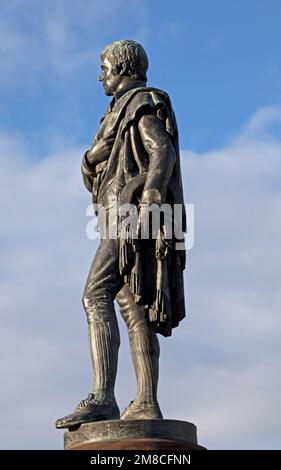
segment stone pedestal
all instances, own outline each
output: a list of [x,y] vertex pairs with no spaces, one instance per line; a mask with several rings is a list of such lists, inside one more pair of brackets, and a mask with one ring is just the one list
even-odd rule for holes
[[81,425],[77,430],[64,432],[64,446],[65,450],[206,450],[197,444],[197,430],[194,424],[187,422],[175,420],[132,420],[128,421],[116,420],[110,421],[101,421]]

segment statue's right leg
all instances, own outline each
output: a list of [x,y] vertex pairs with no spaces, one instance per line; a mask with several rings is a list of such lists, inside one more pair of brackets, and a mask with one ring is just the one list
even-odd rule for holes
[[87,399],[81,401],[73,413],[57,421],[56,426],[60,428],[77,426],[83,423],[108,419],[117,419],[121,416],[115,398],[114,391],[118,358],[118,351],[120,343],[119,329],[114,308],[114,298],[122,286],[123,280],[119,274],[118,257],[118,241],[113,239],[102,239],[98,248],[89,273],[83,297],[83,304],[87,315],[89,343],[94,373],[94,380],[93,389]]
[[149,323],[146,309],[142,306],[135,303],[133,295],[126,283],[117,295],[116,299],[120,308],[120,312],[127,326],[131,352],[134,367],[137,381],[137,394],[135,400],[133,400],[123,413],[121,419],[125,420],[140,419],[161,419],[162,415],[157,398],[159,359],[160,350],[157,335],[152,329]]

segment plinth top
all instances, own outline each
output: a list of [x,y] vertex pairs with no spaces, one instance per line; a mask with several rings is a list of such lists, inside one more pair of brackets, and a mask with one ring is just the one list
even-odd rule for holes
[[64,432],[64,446],[65,450],[84,449],[124,449],[128,448],[135,449],[139,449],[141,444],[146,447],[151,444],[148,448],[163,448],[162,445],[166,444],[175,448],[188,445],[197,447],[197,430],[195,425],[189,422],[174,420],[113,420],[109,421],[101,421],[81,425],[77,430]]

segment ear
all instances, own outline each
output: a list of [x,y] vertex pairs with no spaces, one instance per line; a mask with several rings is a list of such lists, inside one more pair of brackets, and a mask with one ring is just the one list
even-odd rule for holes
[[123,62],[116,67],[116,72],[117,70],[118,75],[127,75],[127,67],[128,69],[127,62],[125,61]]

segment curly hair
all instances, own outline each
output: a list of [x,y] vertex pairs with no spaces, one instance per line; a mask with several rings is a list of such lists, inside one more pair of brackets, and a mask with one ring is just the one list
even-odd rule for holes
[[145,82],[148,80],[146,74],[148,67],[148,58],[146,53],[143,47],[138,43],[132,40],[119,40],[121,41],[116,41],[106,46],[100,55],[105,56],[111,61],[113,74],[118,75],[122,75],[129,76],[135,79],[141,80]]

